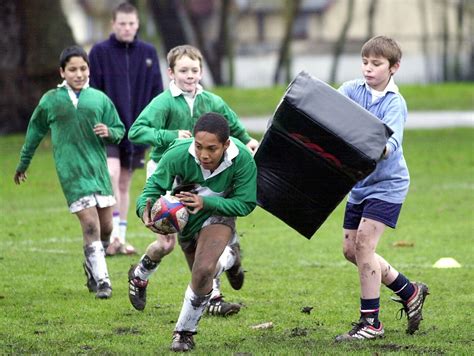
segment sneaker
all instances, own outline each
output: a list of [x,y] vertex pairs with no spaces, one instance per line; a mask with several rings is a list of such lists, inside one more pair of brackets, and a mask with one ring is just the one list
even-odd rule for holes
[[87,280],[86,285],[90,293],[91,292],[97,292],[97,284],[92,274],[92,272],[89,268],[85,262],[83,262],[83,266],[85,274],[87,278]]
[[236,314],[240,311],[241,306],[240,304],[225,302],[222,296],[214,298],[209,301],[206,307],[206,314],[214,316],[224,316],[224,317]]
[[236,258],[234,265],[228,270],[226,272],[227,277],[230,284],[234,290],[239,290],[242,288],[244,281],[244,271],[241,265],[240,245],[238,243],[231,246],[231,248],[235,254]]
[[117,237],[115,237],[109,245],[106,250],[106,256],[113,256],[120,252],[120,249],[122,245],[119,238]]
[[111,285],[107,282],[101,282],[103,283],[99,283],[97,287],[96,298],[101,299],[107,299],[111,298],[112,294],[112,290]]
[[189,331],[174,331],[172,339],[172,343],[170,349],[175,352],[185,352],[189,351],[194,348],[195,344],[193,338],[194,333]]
[[380,338],[384,337],[384,331],[383,324],[380,322],[379,328],[376,328],[368,322],[363,318],[361,318],[358,323],[352,323],[353,327],[348,333],[342,334],[336,337],[335,340],[337,342],[359,340],[363,340]]
[[414,294],[406,301],[399,298],[393,298],[391,299],[402,304],[403,306],[400,310],[400,319],[402,316],[404,311],[407,316],[408,322],[406,333],[410,334],[414,334],[418,330],[421,320],[423,320],[422,314],[422,310],[426,296],[429,294],[428,286],[422,283],[418,282],[413,282],[415,289]]
[[146,303],[146,289],[148,284],[148,280],[143,280],[135,276],[134,272],[138,264],[133,264],[130,268],[128,272],[129,287],[129,291],[128,293],[130,302],[135,309],[140,310],[144,310]]

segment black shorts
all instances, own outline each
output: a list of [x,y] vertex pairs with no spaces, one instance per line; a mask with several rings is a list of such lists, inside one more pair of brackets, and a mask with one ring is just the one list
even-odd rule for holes
[[358,227],[362,217],[368,218],[382,223],[391,228],[395,228],[398,220],[399,215],[401,210],[402,204],[391,203],[377,199],[368,199],[359,204],[354,204],[347,202],[345,212],[343,228],[350,230],[356,230]]
[[133,152],[129,152],[117,145],[107,145],[106,148],[107,153],[107,157],[112,158],[119,158],[121,167],[132,170],[139,168],[143,168],[145,161],[144,156],[145,158],[145,152],[141,151]]

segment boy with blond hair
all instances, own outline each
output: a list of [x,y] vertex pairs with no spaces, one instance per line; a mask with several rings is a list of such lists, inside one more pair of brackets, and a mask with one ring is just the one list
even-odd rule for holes
[[[188,45],[181,45],[170,50],[167,57],[169,67],[168,74],[171,80],[169,88],[152,100],[142,112],[130,129],[128,137],[131,142],[152,146],[150,160],[147,164],[147,178],[153,174],[163,154],[175,139],[186,139],[192,137],[192,131],[197,120],[204,114],[212,112],[221,114],[228,123],[231,135],[246,145],[252,152],[256,150],[258,142],[249,136],[235,112],[218,96],[203,89],[199,82],[202,77],[203,58],[201,52],[195,47]],[[173,250],[176,242],[176,235],[163,235],[157,234],[157,240],[149,245],[145,254],[137,265],[133,265],[129,273],[129,297],[132,304],[137,310],[144,310],[146,303],[146,291],[149,277],[157,269],[163,258]],[[239,304],[225,302],[220,291],[220,281],[216,278],[214,282],[214,289],[207,310],[209,314],[225,316],[238,313],[240,309]],[[234,244],[225,253],[234,254],[240,257],[240,246],[237,239]],[[235,285],[242,286],[244,277],[242,270],[238,277],[242,280]],[[176,184],[182,184],[178,177]]]

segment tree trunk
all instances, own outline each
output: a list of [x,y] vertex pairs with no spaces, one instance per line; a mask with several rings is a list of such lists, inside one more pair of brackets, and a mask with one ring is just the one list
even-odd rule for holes
[[155,21],[156,27],[160,33],[164,48],[166,52],[179,45],[187,44],[191,42],[187,36],[184,27],[184,21],[182,9],[179,8],[180,4],[175,0],[151,0],[148,2]]
[[420,16],[421,38],[420,36],[421,42],[421,47],[424,60],[425,64],[425,74],[427,81],[432,81],[433,77],[431,73],[431,57],[429,51],[429,44],[430,40],[429,36],[428,27],[427,15],[426,0],[418,0],[418,7]]
[[347,0],[348,7],[347,8],[347,16],[338,39],[335,44],[333,56],[333,62],[330,76],[329,81],[331,83],[335,83],[337,76],[337,71],[340,57],[343,52],[345,43],[346,42],[347,34],[353,19],[354,7],[354,0]]
[[275,85],[281,83],[281,74],[283,68],[287,69],[285,78],[287,81],[291,77],[290,68],[291,68],[290,61],[290,48],[292,39],[293,29],[293,25],[296,18],[299,12],[301,0],[286,0],[285,5],[285,30],[280,47],[277,63],[276,69],[275,69],[273,82]]
[[450,77],[449,72],[449,61],[448,57],[449,45],[449,34],[448,11],[448,7],[447,0],[443,0],[442,5],[443,6],[441,15],[442,19],[441,18],[442,32],[442,77],[444,82],[448,81]]
[[462,68],[462,63],[461,59],[463,43],[463,32],[464,22],[465,4],[465,0],[460,0],[456,7],[456,39],[454,55],[453,72],[454,77],[453,79],[458,81],[463,79]]
[[[468,43],[468,60],[467,65],[468,71],[466,79],[470,81],[474,81],[474,41],[471,35],[470,39]],[[470,1],[467,5],[468,33],[473,34],[474,32],[474,3]]]
[[374,21],[377,7],[378,3],[378,0],[371,0],[369,5],[368,12],[368,19],[367,36],[367,40],[368,40],[374,36]]
[[231,15],[232,0],[224,0],[220,1],[220,6],[219,21],[217,38],[212,38],[212,34],[206,33],[203,27],[205,21],[210,19],[210,14],[200,14],[192,11],[191,7],[193,4],[188,0],[185,2],[188,17],[194,33],[195,35],[197,46],[201,51],[207,63],[213,81],[215,85],[224,85],[223,66],[223,61],[230,51],[231,46],[229,37],[228,24],[228,20]]
[[59,55],[64,48],[75,43],[71,30],[67,22],[61,7],[60,0],[2,0],[0,4],[0,30],[2,34],[0,41],[0,46],[3,52],[0,58],[0,90],[2,94],[0,98],[0,134],[23,131],[26,129],[30,117],[40,98],[46,91],[55,87],[61,80],[59,73]]

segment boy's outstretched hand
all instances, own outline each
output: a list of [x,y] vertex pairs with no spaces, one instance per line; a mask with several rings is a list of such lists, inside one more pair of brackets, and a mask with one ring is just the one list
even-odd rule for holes
[[27,177],[26,173],[24,172],[20,172],[16,171],[14,177],[14,182],[18,185],[22,182],[26,181]]
[[94,126],[94,130],[93,128],[95,134],[100,137],[103,138],[109,137],[109,132],[108,128],[105,124],[99,123]]
[[153,219],[152,221],[151,214],[152,206],[150,197],[146,201],[146,205],[144,211],[143,210],[142,220],[147,228],[156,233],[160,233],[154,226]]

